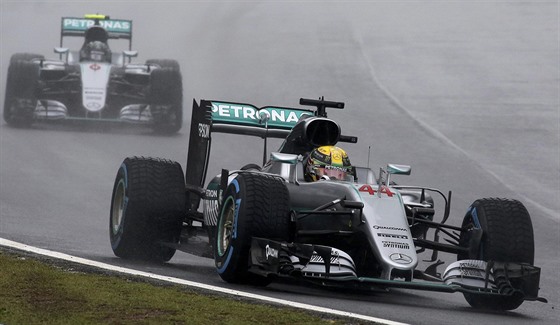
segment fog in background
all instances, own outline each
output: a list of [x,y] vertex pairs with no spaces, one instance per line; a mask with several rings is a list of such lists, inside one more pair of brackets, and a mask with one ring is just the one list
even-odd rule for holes
[[[222,1],[202,2],[180,1],[79,1],[0,1],[0,100],[2,104],[10,55],[17,52],[32,52],[55,58],[52,48],[59,45],[61,17],[97,13],[133,20],[133,49],[139,51],[138,62],[156,58],[178,59],[183,74],[185,122],[180,134],[170,137],[153,136],[148,132],[135,132],[64,129],[40,125],[27,130],[0,125],[0,237],[96,258],[113,256],[108,243],[108,214],[112,184],[119,164],[127,155],[164,156],[185,165],[192,100],[209,99],[244,102],[256,105],[298,106],[300,96],[346,102],[345,110],[328,110],[329,116],[339,122],[344,134],[359,136],[357,145],[342,144],[354,165],[369,165],[375,170],[389,162],[412,165],[412,176],[398,178],[397,182],[453,190],[453,223],[459,223],[469,204],[477,198],[492,196],[517,198],[526,204],[532,216],[535,230],[537,264],[543,266],[543,292],[558,305],[560,216],[559,7],[558,1],[356,1],[342,2]],[[262,161],[262,139],[213,134],[212,161],[209,170],[209,178],[224,168],[235,169],[247,163]],[[559,315],[549,305],[525,303],[519,311],[546,323]],[[433,317],[428,310],[420,317],[428,322]],[[276,139],[269,144],[269,151],[281,143]],[[461,302],[460,294],[449,300]]]

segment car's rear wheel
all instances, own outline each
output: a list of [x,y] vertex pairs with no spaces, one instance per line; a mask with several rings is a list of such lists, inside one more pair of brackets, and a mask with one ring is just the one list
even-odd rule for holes
[[265,285],[269,283],[269,279],[249,272],[251,240],[253,236],[283,241],[289,239],[289,194],[283,179],[278,177],[257,173],[246,172],[238,175],[227,188],[224,194],[218,220],[216,239],[213,245],[216,267],[218,273],[223,280],[232,283],[249,283],[257,285]]
[[[461,233],[460,242],[462,246],[476,245],[478,249],[470,249],[470,253],[457,255],[459,260],[470,259],[516,263],[527,263],[533,266],[534,260],[534,241],[532,224],[529,213],[523,204],[517,200],[494,198],[478,199],[472,204],[463,221],[462,227],[466,230]],[[472,307],[483,309],[502,310],[514,310],[524,302],[523,298],[517,295],[507,296],[488,296],[476,294],[464,293],[465,298]],[[482,229],[482,238],[479,244],[472,240],[473,229]]]
[[39,66],[33,62],[21,60],[17,60],[9,65],[6,86],[3,115],[4,119],[9,125],[21,127],[30,125],[33,121],[33,116],[37,103],[36,93],[39,79]]
[[10,64],[14,63],[17,61],[30,61],[34,59],[44,59],[44,56],[39,54],[31,53],[14,53],[10,58]]
[[179,131],[182,126],[183,119],[182,94],[183,90],[182,83],[182,77],[179,69],[166,67],[164,68],[154,69],[151,73],[151,80],[150,99],[149,99],[151,111],[154,121],[154,130],[159,133],[166,134],[173,134]]
[[181,167],[178,163],[167,160],[139,157],[129,157],[124,160],[118,171],[113,188],[110,217],[110,239],[112,248],[116,256],[124,258],[159,261],[168,261],[175,254],[175,248],[161,243],[175,244],[179,242],[182,225],[186,212],[186,197],[183,174]]
[[147,65],[156,65],[162,68],[167,68],[174,69],[179,71],[180,70],[180,66],[178,62],[178,61],[171,59],[148,59],[146,62]]

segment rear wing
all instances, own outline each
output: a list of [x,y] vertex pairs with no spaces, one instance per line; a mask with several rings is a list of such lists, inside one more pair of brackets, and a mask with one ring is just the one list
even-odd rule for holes
[[[300,119],[305,116],[314,116],[314,110],[267,106],[259,108],[249,104],[210,100],[201,100],[199,104],[193,99],[192,115],[186,171],[185,175],[187,187],[194,189],[203,188],[206,176],[211,144],[211,134],[215,132],[254,136],[265,138],[285,138]],[[193,211],[198,208],[199,197],[191,198]]]
[[110,39],[124,39],[129,40],[130,46],[131,48],[132,36],[132,20],[116,19],[111,19],[107,16],[101,15],[86,15],[86,18],[72,17],[62,17],[61,22],[61,36],[60,45],[63,46],[63,37],[68,36],[83,37],[90,26],[98,25],[104,28],[107,32]]
[[306,115],[313,116],[314,112],[311,110],[281,107],[277,107],[267,106],[259,108],[249,104],[245,104],[216,101],[201,101],[201,106],[205,105],[210,109],[211,115],[211,124],[213,132],[240,134],[263,137],[284,138],[301,118]]
[[[317,106],[318,110],[270,106],[259,108],[249,104],[210,100],[201,100],[199,104],[193,99],[192,114],[185,179],[187,188],[198,193],[204,188],[204,182],[206,178],[211,144],[211,134],[216,132],[242,135],[257,136],[264,139],[271,138],[286,138],[298,122],[303,118],[315,116],[321,113],[326,116],[323,108],[328,107],[342,108],[344,103],[336,103],[343,105],[334,106],[334,103],[323,101],[299,103],[303,105]],[[190,211],[196,211],[199,205],[200,197],[190,196]],[[341,136],[339,141],[357,143],[356,137]],[[263,153],[266,155],[266,140]]]

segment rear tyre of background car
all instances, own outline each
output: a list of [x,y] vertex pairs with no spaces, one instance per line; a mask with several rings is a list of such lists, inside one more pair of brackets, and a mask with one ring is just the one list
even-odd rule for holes
[[110,216],[110,240],[113,251],[117,257],[164,262],[170,260],[177,249],[162,244],[162,242],[175,244],[179,242],[183,220],[186,214],[186,195],[182,167],[176,162],[156,158],[130,157],[124,160],[118,171],[113,188]]
[[12,55],[10,59],[10,64],[12,64],[16,62],[17,61],[30,61],[34,59],[44,59],[44,56],[39,54],[31,53],[16,53]]
[[173,134],[177,132],[181,129],[183,120],[182,94],[183,92],[181,71],[177,68],[171,66],[155,69],[151,72],[150,83],[150,91],[149,100],[151,111],[154,121],[153,127],[155,132],[163,134]]
[[178,62],[178,61],[171,59],[148,59],[146,62],[147,65],[156,65],[160,67],[161,68],[167,68],[174,69],[178,71],[180,70],[180,66]]
[[[480,228],[483,232],[478,251],[471,249],[471,253],[458,255],[458,260],[471,259],[517,263],[525,263],[533,265],[534,261],[534,241],[532,224],[529,213],[523,204],[517,200],[494,198],[478,199],[472,204],[463,221],[462,227],[467,230],[462,232],[460,238],[460,244],[465,247],[475,244],[471,239],[472,235],[471,229]],[[472,307],[483,309],[502,310],[514,310],[524,302],[523,298],[516,295],[508,296],[488,296],[464,293],[465,298]],[[516,283],[511,283],[515,287]]]
[[[39,78],[39,65],[27,60],[11,60],[8,70],[3,115],[5,121],[12,126],[21,127],[30,126],[33,122],[33,116],[37,103],[36,95]],[[21,57],[25,54],[15,55],[11,58],[17,57]]]
[[268,285],[270,279],[249,272],[250,252],[251,241],[253,236],[282,241],[289,240],[289,194],[285,182],[282,178],[259,173],[245,172],[238,175],[229,185],[224,193],[217,225],[216,239],[213,245],[216,269],[222,279],[231,283],[247,283],[255,285]]

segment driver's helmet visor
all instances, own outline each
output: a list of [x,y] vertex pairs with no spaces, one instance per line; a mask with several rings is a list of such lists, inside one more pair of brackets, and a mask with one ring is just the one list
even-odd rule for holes
[[315,166],[315,172],[317,176],[317,179],[319,179],[323,176],[327,176],[331,179],[346,181],[353,181],[353,177],[350,173],[350,169],[345,167],[344,168],[332,166]]
[[105,53],[103,51],[99,51],[93,50],[90,53],[90,58],[92,61],[96,61],[101,62],[99,61],[104,61],[105,57]]

